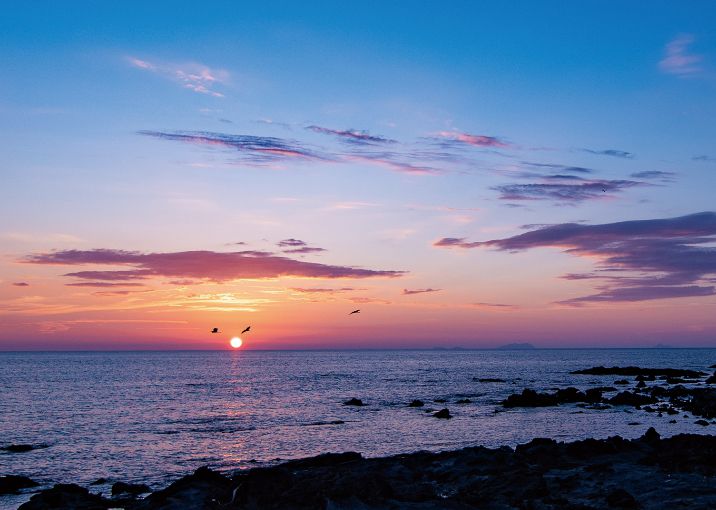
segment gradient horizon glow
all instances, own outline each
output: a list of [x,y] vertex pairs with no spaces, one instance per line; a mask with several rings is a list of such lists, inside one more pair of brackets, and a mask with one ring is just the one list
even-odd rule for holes
[[448,3],[370,2],[347,6],[327,2],[251,4],[231,2],[125,2],[120,6],[72,1],[7,5],[0,21],[0,61],[5,72],[0,84],[0,126],[3,142],[0,195],[0,350],[133,349],[224,349],[249,324],[241,349],[332,348],[491,347],[510,342],[530,342],[541,347],[716,346],[716,5],[710,2],[618,2]]

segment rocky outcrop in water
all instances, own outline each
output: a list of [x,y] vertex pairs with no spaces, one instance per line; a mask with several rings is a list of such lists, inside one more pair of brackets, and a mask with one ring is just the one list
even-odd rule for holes
[[661,375],[669,377],[680,377],[697,378],[706,375],[704,372],[685,369],[663,368],[643,368],[634,366],[622,367],[608,367],[599,366],[570,372],[572,374],[601,375],[643,376],[655,377]]
[[26,476],[9,475],[7,476],[0,476],[0,495],[11,494],[16,494],[22,489],[31,488],[40,485]]

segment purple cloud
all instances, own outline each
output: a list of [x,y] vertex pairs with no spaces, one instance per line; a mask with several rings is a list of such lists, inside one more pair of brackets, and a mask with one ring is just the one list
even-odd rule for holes
[[278,242],[276,246],[283,247],[300,247],[307,246],[307,243],[301,240],[290,238],[289,239],[285,239]]
[[396,143],[395,140],[369,134],[367,131],[350,129],[346,130],[336,130],[315,125],[311,125],[304,128],[317,133],[336,136],[352,143],[369,144],[387,144]]
[[652,171],[643,171],[632,173],[630,176],[634,178],[643,179],[657,179],[663,182],[673,182],[676,173],[672,172],[651,170]]
[[443,289],[424,288],[426,289],[403,289],[402,291],[402,295],[412,295],[426,293],[440,292]]
[[105,249],[93,250],[67,250],[29,255],[22,262],[33,264],[54,265],[100,265],[131,266],[131,270],[105,270],[70,273],[65,275],[80,278],[107,281],[142,279],[150,277],[161,277],[206,280],[217,282],[244,279],[271,279],[283,277],[332,278],[346,278],[401,277],[405,271],[388,271],[322,264],[297,260],[264,252],[252,251],[228,252],[194,251],[159,253],[145,253],[133,251]]
[[309,148],[297,141],[280,138],[248,135],[238,135],[209,132],[169,132],[144,130],[137,133],[141,135],[167,140],[234,150],[238,152],[243,160],[254,163],[262,164],[285,160],[326,160],[327,156]]
[[597,267],[604,274],[564,275],[564,279],[598,279],[605,282],[597,294],[565,301],[571,305],[602,301],[636,301],[691,296],[705,296],[714,294],[714,287],[697,285],[702,281],[711,282],[716,272],[716,248],[711,246],[716,240],[716,212],[703,212],[675,218],[627,221],[595,225],[568,223],[547,226],[508,238],[473,242],[468,241],[464,238],[443,238],[433,244],[437,247],[469,249],[473,248],[490,247],[506,251],[521,251],[541,247],[561,248],[565,253],[598,260]]
[[30,284],[26,282],[15,282],[11,284],[17,287],[26,287],[30,286]]
[[500,200],[551,200],[559,202],[572,203],[601,198],[605,193],[621,192],[626,189],[645,184],[639,181],[623,180],[604,180],[592,179],[588,180],[577,176],[555,174],[540,177],[544,182],[521,184],[508,184],[496,186],[490,189],[500,192]]
[[478,147],[499,148],[506,148],[510,147],[510,144],[494,136],[478,135],[455,131],[442,131],[437,133],[437,137],[450,141]]
[[585,148],[583,151],[596,155],[602,155],[615,157],[627,159],[634,159],[634,154],[626,151],[614,149],[597,150]]
[[282,250],[283,253],[304,254],[316,253],[328,251],[324,248],[314,247],[305,246],[303,247],[290,249]]

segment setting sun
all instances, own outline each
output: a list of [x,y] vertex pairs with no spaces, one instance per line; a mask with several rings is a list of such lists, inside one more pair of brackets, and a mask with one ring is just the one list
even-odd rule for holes
[[243,342],[242,342],[241,338],[237,337],[233,337],[230,341],[230,343],[231,347],[236,349],[241,347]]

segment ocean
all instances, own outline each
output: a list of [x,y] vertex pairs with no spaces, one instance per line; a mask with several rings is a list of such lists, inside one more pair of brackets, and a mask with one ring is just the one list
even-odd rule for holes
[[[61,482],[87,484],[101,477],[114,481],[143,482],[157,489],[205,464],[225,472],[329,452],[356,451],[370,457],[425,450],[438,451],[477,445],[493,447],[523,443],[539,436],[566,441],[615,435],[631,438],[641,436],[651,425],[664,436],[685,432],[708,433],[711,428],[694,425],[695,417],[677,416],[677,423],[668,423],[674,417],[621,407],[598,411],[572,406],[503,410],[498,402],[526,387],[543,390],[574,386],[582,388],[611,385],[618,376],[569,375],[570,371],[597,365],[688,368],[706,371],[716,360],[716,349],[542,349],[530,350],[261,351],[89,352],[0,353],[0,446],[23,443],[49,445],[26,453],[0,453],[0,474],[21,474],[47,485]],[[15,508],[29,496],[0,496],[0,508]],[[454,419],[441,421],[425,411],[448,407]],[[363,407],[343,406],[342,402],[355,396],[368,404]],[[414,398],[425,401],[425,408],[406,407]],[[477,382],[479,378],[501,379],[505,382]],[[107,492],[109,484],[96,488]],[[471,403],[455,403],[468,398]]]

